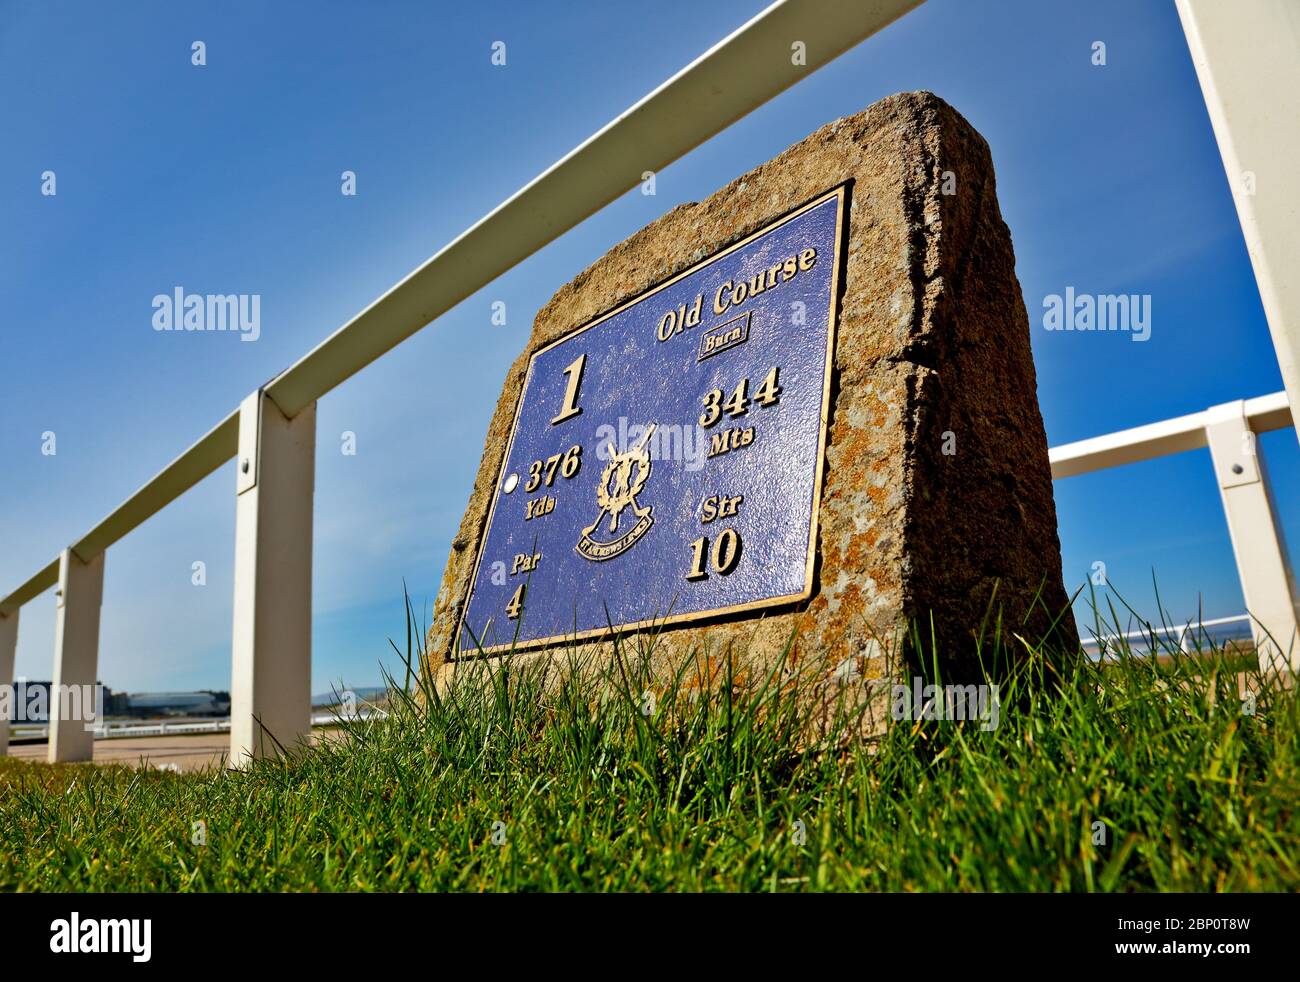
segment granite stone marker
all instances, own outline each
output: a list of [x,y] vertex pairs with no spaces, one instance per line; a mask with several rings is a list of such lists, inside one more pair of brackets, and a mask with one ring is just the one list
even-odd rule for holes
[[1078,646],[1061,575],[1052,486],[1024,309],[1008,230],[998,208],[989,149],[981,137],[944,101],[924,92],[893,96],[834,122],[700,202],[680,206],[620,244],[558,292],[538,316],[497,404],[474,489],[445,571],[427,644],[433,669],[445,678],[471,659],[542,656],[607,644],[612,633],[656,632],[656,652],[667,659],[729,648],[759,662],[790,645],[793,656],[854,665],[860,677],[899,680],[907,674],[908,632],[917,626],[950,681],[974,677],[975,634],[1001,631],[1012,652],[1023,650],[1012,635],[1070,650]]

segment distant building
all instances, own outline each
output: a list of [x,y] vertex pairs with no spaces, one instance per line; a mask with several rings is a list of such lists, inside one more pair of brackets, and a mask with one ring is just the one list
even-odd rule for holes
[[[127,717],[148,718],[164,716],[226,717],[231,709],[229,692],[208,690],[181,692],[146,692],[129,694],[114,691],[97,683],[101,688],[103,699],[101,710],[103,719]],[[13,683],[7,702],[17,722],[44,724],[49,722],[50,695],[52,683],[48,680],[30,681],[20,679]]]
[[136,716],[220,716],[229,714],[230,700],[228,692],[204,691],[131,693],[127,698],[126,714]]

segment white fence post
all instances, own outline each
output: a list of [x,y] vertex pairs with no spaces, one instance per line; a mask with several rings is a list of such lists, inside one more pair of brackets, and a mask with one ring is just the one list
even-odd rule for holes
[[310,732],[311,609],[312,543],[316,407],[313,403],[289,420],[261,389],[242,401],[239,413],[231,705],[231,767],[243,767],[253,757],[272,756],[305,740]]
[[[14,677],[14,670],[19,618],[19,610],[15,609],[7,614],[0,613],[0,684],[12,684]],[[8,750],[10,721],[6,713],[0,712],[0,756],[6,755]],[[13,711],[17,712],[16,704]]]
[[1261,671],[1268,673],[1288,668],[1293,673],[1300,669],[1300,637],[1297,633],[1297,595],[1296,584],[1280,529],[1276,521],[1266,470],[1256,445],[1256,437],[1245,416],[1243,401],[1211,407],[1206,413],[1205,433],[1215,468],[1247,610],[1250,615]]
[[1270,328],[1283,381],[1292,407],[1300,407],[1300,278],[1293,273],[1300,254],[1300,183],[1296,179],[1296,162],[1300,154],[1300,21],[1295,0],[1177,0],[1177,7],[1217,141]]
[[[105,556],[102,552],[88,562],[83,561],[70,547],[60,554],[58,586],[56,596],[56,633],[52,683],[49,702],[48,759],[50,763],[93,759],[95,718],[93,714],[94,702],[88,707],[79,694],[94,690],[98,673],[98,648]],[[64,710],[70,711],[65,719]]]

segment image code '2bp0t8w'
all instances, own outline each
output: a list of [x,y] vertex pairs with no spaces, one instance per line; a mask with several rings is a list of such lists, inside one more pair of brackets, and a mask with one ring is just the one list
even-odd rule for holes
[[462,654],[523,650],[623,629],[674,623],[804,600],[811,592],[844,220],[850,188],[841,185],[536,352],[532,357],[474,569],[457,644]]

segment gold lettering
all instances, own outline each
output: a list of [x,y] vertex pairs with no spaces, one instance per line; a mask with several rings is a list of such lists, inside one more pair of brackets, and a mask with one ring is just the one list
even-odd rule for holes
[[705,553],[707,541],[706,537],[701,537],[692,542],[692,558],[690,570],[684,578],[688,581],[695,581],[708,578],[704,569]]
[[701,524],[708,524],[717,519],[733,517],[739,513],[740,506],[743,501],[743,495],[709,495],[702,503]]
[[[726,312],[728,308],[738,306],[770,289],[794,279],[800,271],[809,271],[815,266],[817,257],[816,249],[810,247],[754,274],[746,281],[737,282],[729,280],[720,285],[715,294],[712,307],[715,314],[720,315]],[[684,307],[670,315],[665,315],[665,321],[671,316],[676,324],[676,333],[683,331],[683,318],[687,327],[697,324],[701,297],[697,298],[696,306],[688,313]],[[666,340],[673,332],[661,322],[659,332],[660,340]]]
[[697,297],[693,305],[686,313],[684,324],[686,328],[694,327],[700,325],[703,297],[702,293]]
[[710,438],[710,445],[707,456],[712,457],[727,453],[733,450],[752,444],[754,439],[754,428],[752,427],[734,428],[712,434]]
[[549,514],[554,510],[556,502],[555,497],[548,495],[544,495],[538,498],[532,499],[526,502],[526,511],[525,520],[529,520]]
[[718,288],[715,298],[713,307],[715,314],[723,314],[731,301],[724,303],[722,300],[723,294],[729,290],[732,286],[732,281],[727,281]]
[[521,572],[531,572],[536,568],[543,555],[539,552],[532,554],[515,554],[513,562],[511,576]]
[[701,520],[702,524],[708,524],[717,518],[718,512],[718,496],[714,495],[705,498],[702,507]]
[[735,567],[740,555],[741,545],[740,535],[733,529],[729,528],[722,531],[715,543],[712,553],[712,560],[715,570],[722,575],[730,573]]
[[[580,383],[585,365],[586,355],[585,353],[564,369],[564,374],[567,378],[567,382],[563,406],[560,413],[551,420],[551,425],[557,424],[580,414],[582,410],[577,404]],[[536,484],[525,491],[535,490]]]
[[[700,324],[703,300],[703,294],[699,294],[691,305],[683,304],[674,310],[667,311],[660,320],[656,330],[656,336],[660,342],[666,341],[675,335]],[[722,292],[720,288],[719,297]]]
[[506,606],[507,618],[513,620],[519,617],[523,608],[523,602],[526,591],[527,583],[521,583]]

